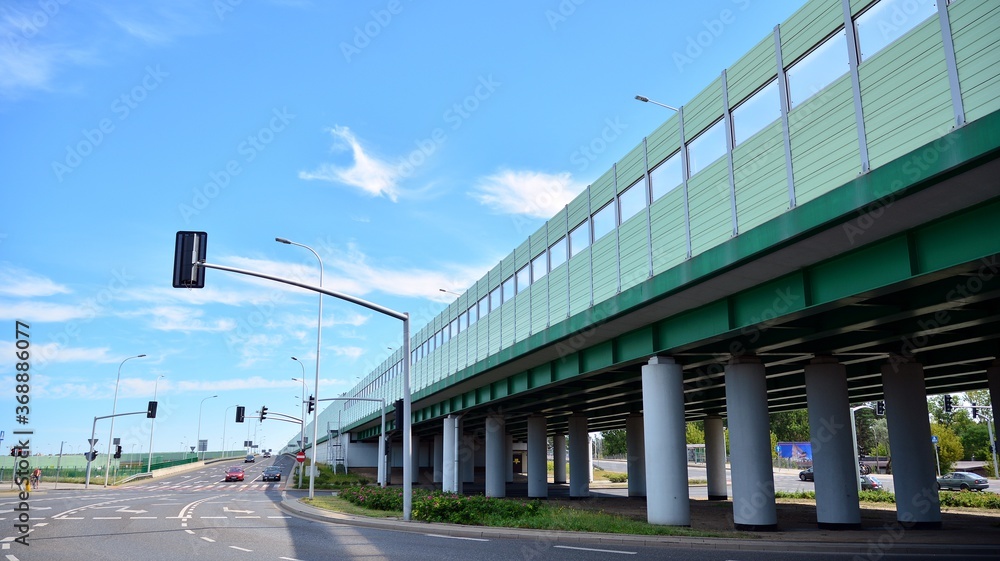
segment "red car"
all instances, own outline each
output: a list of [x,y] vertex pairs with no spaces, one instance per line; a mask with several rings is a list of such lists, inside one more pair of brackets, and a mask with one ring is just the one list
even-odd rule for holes
[[227,469],[225,476],[225,482],[234,481],[244,481],[245,473],[243,468],[238,466],[234,466]]

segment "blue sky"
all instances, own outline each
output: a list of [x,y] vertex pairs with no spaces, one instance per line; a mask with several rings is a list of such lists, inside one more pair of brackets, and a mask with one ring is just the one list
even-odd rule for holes
[[[298,289],[212,270],[202,291],[170,288],[174,235],[179,229],[208,231],[208,261],[317,282],[317,260],[306,249],[275,243],[276,235],[311,246],[324,258],[325,286],[412,314],[416,331],[454,297],[439,288],[462,292],[672,113],[632,99],[637,93],[674,106],[686,103],[802,4],[740,0],[601,2],[595,0],[482,3],[247,1],[103,2],[99,1],[5,2],[0,12],[0,182],[4,191],[0,229],[0,320],[8,323],[0,342],[5,387],[13,388],[15,320],[29,323],[31,344],[30,419],[36,452],[84,451],[94,417],[111,414],[116,375],[121,364],[118,412],[143,411],[156,386],[160,407],[153,449],[172,452],[195,444],[199,422],[211,449],[240,447],[248,429],[265,448],[281,448],[299,429],[271,420],[257,426],[232,423],[235,404],[298,415],[302,369],[290,356],[301,358],[310,387],[315,373],[317,296]],[[320,394],[328,397],[346,391],[401,344],[399,322],[329,298],[325,301]],[[115,421],[126,452],[148,450],[148,422],[136,415]],[[17,403],[8,398],[0,423],[9,446]],[[109,421],[98,422],[99,449],[107,444]]]

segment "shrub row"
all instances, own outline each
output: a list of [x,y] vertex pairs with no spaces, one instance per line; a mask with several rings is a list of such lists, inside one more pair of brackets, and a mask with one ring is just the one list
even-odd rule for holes
[[[482,524],[489,518],[521,518],[536,515],[542,507],[539,501],[510,500],[480,496],[465,496],[437,491],[431,492],[413,488],[412,519],[433,522],[444,522],[462,524]],[[342,489],[339,493],[340,497],[356,505],[376,510],[398,511],[403,509],[402,490],[399,488],[384,488],[373,486],[355,486]]]
[[[967,507],[989,509],[1000,509],[1000,494],[985,492],[970,492],[939,492],[940,502],[941,507]],[[863,490],[859,494],[859,502],[880,503],[895,503],[894,494],[884,491]],[[815,499],[815,491],[799,491],[795,492],[775,491],[775,498],[808,499]]]

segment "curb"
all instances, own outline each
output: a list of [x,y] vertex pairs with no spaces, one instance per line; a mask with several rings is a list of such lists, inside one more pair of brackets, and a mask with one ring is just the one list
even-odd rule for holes
[[877,538],[866,542],[817,542],[750,540],[731,538],[708,538],[673,536],[645,536],[601,533],[486,527],[414,521],[407,522],[396,518],[370,518],[329,511],[303,504],[298,499],[285,496],[278,505],[279,509],[288,514],[320,522],[342,524],[383,530],[471,538],[533,540],[545,545],[559,543],[654,547],[677,546],[688,548],[739,551],[791,551],[807,553],[839,553],[865,555],[875,552],[876,557],[893,554],[954,555],[995,558],[997,550],[995,545],[923,544],[879,544]]

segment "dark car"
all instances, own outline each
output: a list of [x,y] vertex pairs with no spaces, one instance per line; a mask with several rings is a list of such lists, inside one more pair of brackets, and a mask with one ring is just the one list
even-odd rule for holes
[[869,490],[884,491],[885,488],[882,482],[875,477],[871,475],[860,475],[861,487],[862,490]]
[[244,481],[245,475],[244,469],[239,466],[235,466],[228,468],[225,474],[225,482],[234,481]]
[[254,463],[255,461],[255,456],[252,454],[248,454],[245,459],[243,463]]
[[262,475],[262,481],[281,481],[281,468],[274,466],[269,466],[264,469]]
[[951,472],[942,476],[937,479],[938,489],[983,490],[989,487],[987,479],[974,473],[966,472]]
[[803,481],[814,481],[813,466],[799,472],[799,479]]

